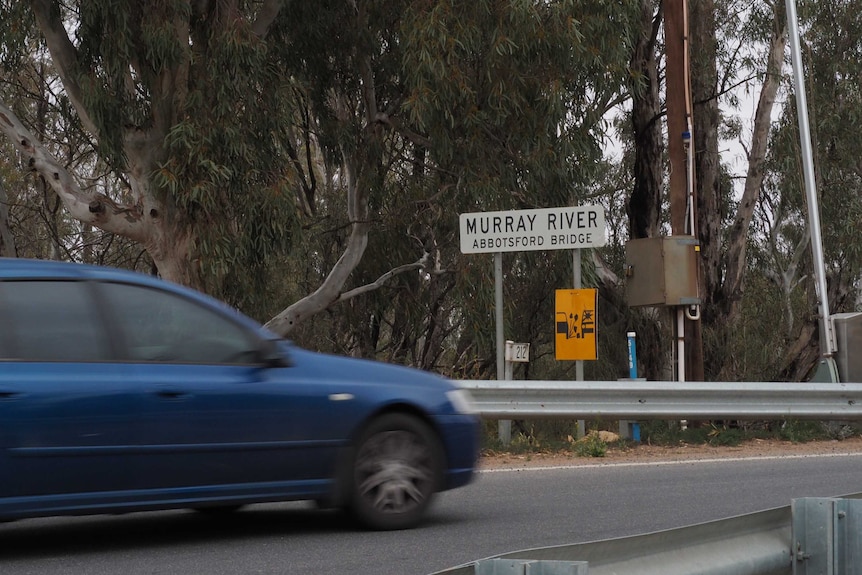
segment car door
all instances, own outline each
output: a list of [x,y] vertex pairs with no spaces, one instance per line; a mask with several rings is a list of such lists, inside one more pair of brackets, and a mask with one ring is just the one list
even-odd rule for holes
[[314,483],[304,470],[302,453],[294,424],[291,388],[278,373],[285,368],[261,365],[260,351],[263,344],[259,335],[221,308],[212,307],[179,293],[146,286],[106,282],[99,287],[109,303],[141,394],[138,400],[138,429],[139,453],[133,466],[135,487],[153,492],[151,496],[172,499],[217,496],[260,495],[271,489],[301,491]]
[[59,510],[109,499],[111,493],[128,488],[128,459],[134,422],[133,390],[125,366],[117,361],[105,323],[94,298],[90,281],[43,280],[0,281],[0,314],[4,317],[0,342],[0,512],[9,510],[10,505],[19,510],[48,508]]

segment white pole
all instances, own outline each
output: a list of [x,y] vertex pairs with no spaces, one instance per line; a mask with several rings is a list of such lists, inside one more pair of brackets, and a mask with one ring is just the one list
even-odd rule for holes
[[[685,311],[683,307],[679,306],[677,308],[677,354],[678,382],[686,382],[685,347]],[[681,420],[680,425],[683,430],[687,430],[687,420]]]
[[807,100],[802,62],[795,0],[786,0],[786,4],[797,104],[804,177],[810,229],[810,235],[816,280],[815,286],[820,309],[822,337],[821,346],[821,355],[831,357],[837,348],[829,307],[822,242],[818,202],[807,108]]
[[682,382],[686,381],[685,374],[685,323],[684,308],[680,306],[676,307],[677,313],[677,381]]

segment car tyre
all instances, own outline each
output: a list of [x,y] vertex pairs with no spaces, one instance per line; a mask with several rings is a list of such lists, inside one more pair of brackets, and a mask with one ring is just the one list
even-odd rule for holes
[[366,527],[381,530],[407,529],[414,526],[421,520],[439,486],[442,473],[443,458],[441,445],[435,433],[421,419],[405,414],[387,414],[372,421],[359,438],[351,468],[350,509],[358,521]]

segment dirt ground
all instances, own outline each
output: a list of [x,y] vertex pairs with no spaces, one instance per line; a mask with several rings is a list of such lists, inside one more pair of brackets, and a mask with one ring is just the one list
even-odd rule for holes
[[569,452],[527,453],[522,454],[502,453],[484,453],[480,460],[479,469],[498,469],[572,465],[587,465],[629,463],[646,463],[655,462],[728,458],[822,455],[862,454],[862,436],[854,436],[843,440],[830,440],[795,443],[777,440],[755,439],[747,441],[737,446],[716,447],[708,445],[696,445],[682,444],[678,446],[658,446],[641,443],[626,447],[609,446],[605,457],[582,457]]

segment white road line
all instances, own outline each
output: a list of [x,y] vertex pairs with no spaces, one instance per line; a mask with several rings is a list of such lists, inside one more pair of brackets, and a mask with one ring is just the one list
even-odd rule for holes
[[550,466],[531,466],[479,469],[476,473],[490,473],[513,472],[582,469],[591,469],[613,467],[634,467],[665,466],[708,463],[751,461],[764,461],[788,459],[826,458],[847,457],[862,457],[862,452],[848,453],[813,454],[761,456],[735,457],[697,459],[667,460],[645,462],[612,462],[589,464],[556,465]]

